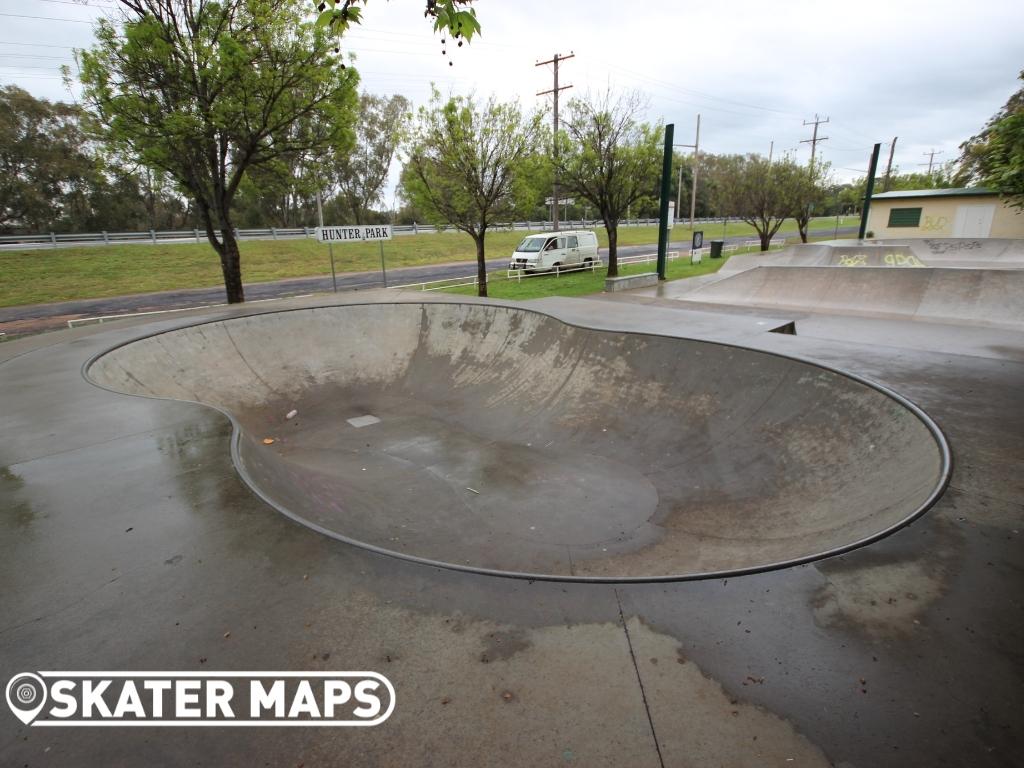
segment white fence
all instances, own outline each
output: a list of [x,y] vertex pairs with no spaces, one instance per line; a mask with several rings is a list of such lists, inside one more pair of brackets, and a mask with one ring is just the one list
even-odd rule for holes
[[[520,281],[525,278],[548,276],[587,271],[592,272],[605,266],[603,261],[598,259],[578,265],[554,267],[548,270],[528,271],[521,269],[496,270],[488,274],[488,281],[504,279]],[[476,274],[466,276],[392,286],[401,289],[417,289],[421,291],[434,291],[463,286],[475,286],[479,283]],[[629,256],[618,257],[618,265],[624,265],[657,262],[657,253]],[[692,259],[691,251],[669,251],[666,255],[666,261],[676,260],[684,256],[691,257],[691,263],[700,263],[699,253],[696,262]],[[706,247],[697,251],[707,251]]]

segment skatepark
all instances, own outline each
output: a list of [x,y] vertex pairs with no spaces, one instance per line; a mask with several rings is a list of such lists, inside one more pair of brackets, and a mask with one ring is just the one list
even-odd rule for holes
[[0,764],[71,764],[86,755],[95,764],[790,766],[998,766],[1018,764],[1024,742],[1020,731],[1024,496],[1024,241],[947,239],[824,243],[731,258],[717,274],[619,293],[512,303],[383,289],[151,315],[27,337],[0,345],[0,526],[0,601],[11,624],[0,628],[0,655],[10,669],[375,669],[394,683],[397,705],[385,725],[364,729],[124,729],[31,729],[6,720],[0,733]]

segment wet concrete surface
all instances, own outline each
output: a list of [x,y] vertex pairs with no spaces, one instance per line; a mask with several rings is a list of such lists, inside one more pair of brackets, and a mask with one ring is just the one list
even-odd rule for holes
[[231,465],[229,419],[204,406],[120,395],[86,383],[80,367],[95,354],[147,332],[254,311],[241,308],[36,337],[0,346],[0,637],[0,676],[41,669],[374,669],[391,678],[399,701],[392,719],[373,729],[36,729],[0,716],[0,763],[7,765],[673,765],[1002,766],[1022,764],[1024,614],[1020,530],[1024,522],[1024,373],[1018,341],[1001,336],[986,355],[945,352],[943,325],[916,325],[918,348],[934,328],[932,349],[902,348],[883,322],[848,318],[845,339],[754,333],[749,315],[721,316],[616,302],[547,300],[542,309],[572,322],[599,315],[601,325],[709,338],[743,336],[745,345],[814,359],[872,378],[911,399],[935,418],[950,440],[955,459],[952,486],[931,510],[912,524],[865,548],[802,567],[726,579],[647,585],[592,585],[495,578],[405,562],[334,541],[287,519],[253,495]]
[[118,392],[202,402],[226,411],[239,423],[238,468],[257,493],[290,516],[355,543],[455,567],[564,578],[649,579],[744,571],[803,560],[869,540],[919,514],[940,492],[948,476],[947,448],[936,426],[886,393],[833,371],[789,358],[703,341],[589,330],[522,309],[438,302],[375,304],[263,314],[168,332],[121,346],[96,360],[86,372],[91,380]]

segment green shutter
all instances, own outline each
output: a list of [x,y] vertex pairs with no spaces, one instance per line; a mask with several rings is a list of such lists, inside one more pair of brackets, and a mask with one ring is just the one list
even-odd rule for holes
[[890,209],[888,223],[888,227],[908,227],[915,228],[919,227],[922,210],[919,206],[918,208],[896,208]]

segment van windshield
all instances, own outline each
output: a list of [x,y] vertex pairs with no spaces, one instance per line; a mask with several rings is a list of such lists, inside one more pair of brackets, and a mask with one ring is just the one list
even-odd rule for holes
[[545,237],[526,237],[515,250],[518,252],[539,252],[542,248],[546,239]]

